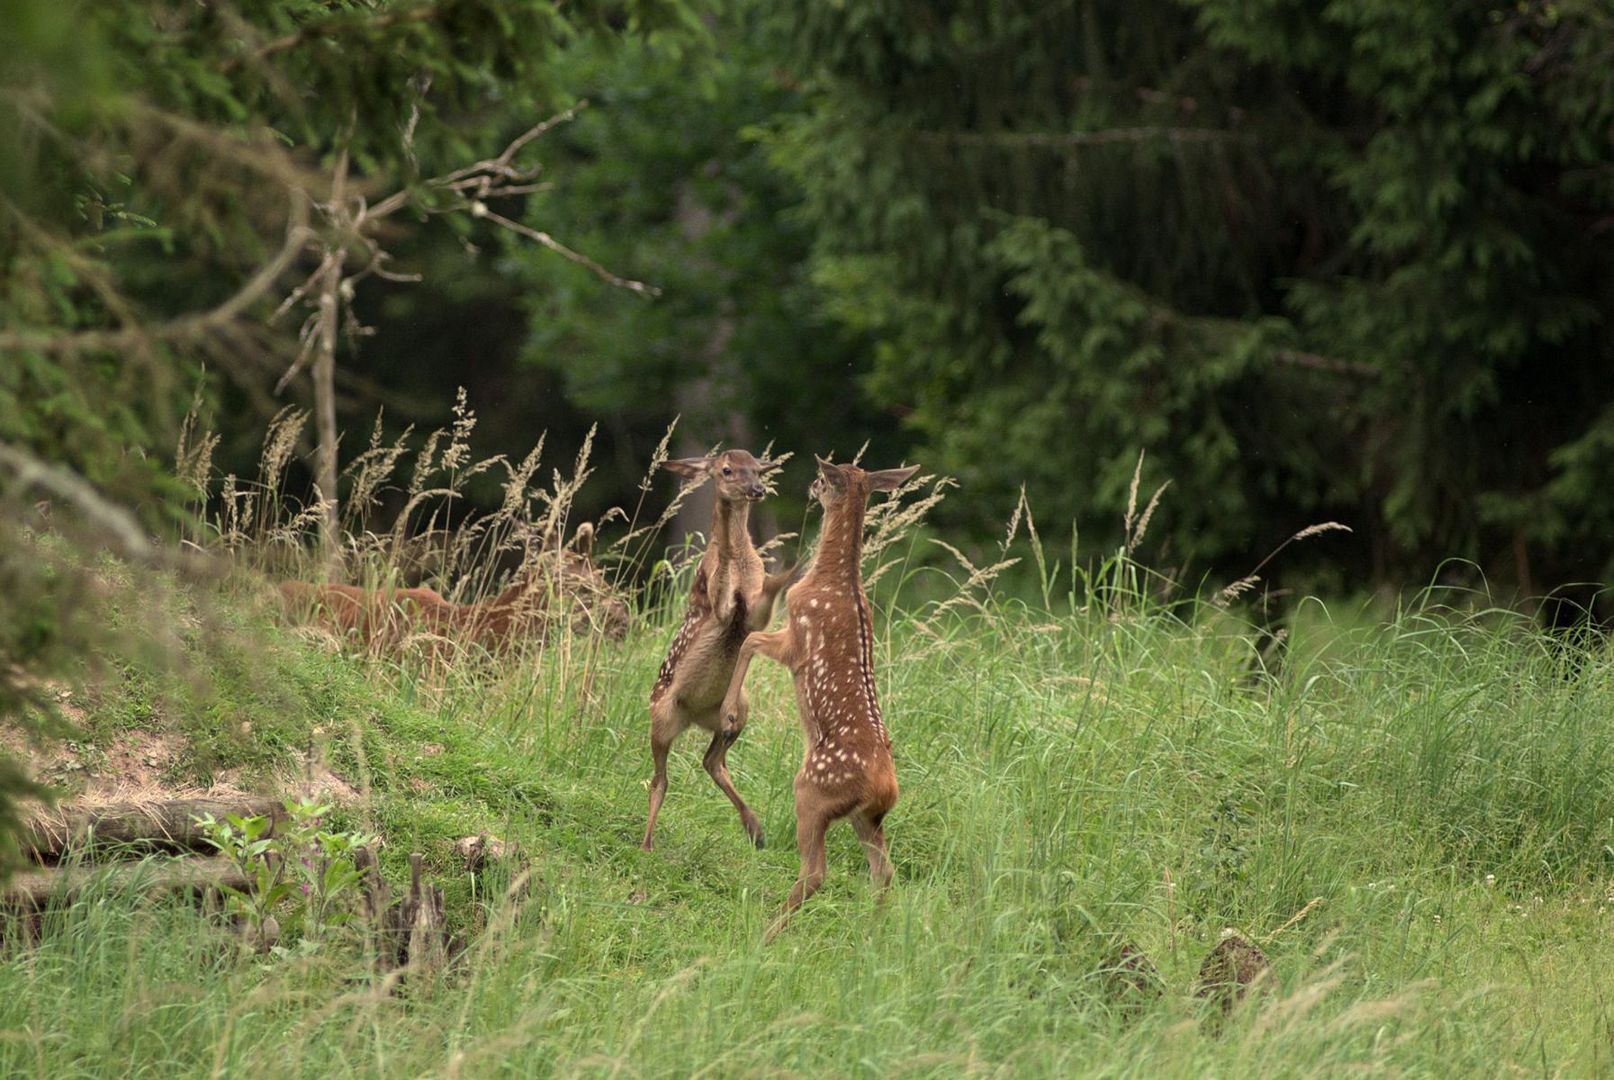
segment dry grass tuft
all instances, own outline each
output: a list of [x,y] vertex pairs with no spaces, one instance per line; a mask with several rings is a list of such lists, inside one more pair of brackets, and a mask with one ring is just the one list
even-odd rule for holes
[[[495,651],[489,635],[519,635],[524,646],[543,647],[554,631],[621,637],[630,614],[621,583],[634,568],[621,554],[622,541],[600,546],[594,543],[604,521],[626,518],[617,510],[598,523],[571,523],[572,503],[591,473],[592,430],[566,473],[556,468],[547,487],[538,483],[545,438],[516,464],[499,455],[477,459],[471,446],[478,418],[461,389],[449,425],[416,440],[412,426],[388,442],[379,413],[364,448],[343,470],[347,494],[341,506],[337,549],[328,561],[320,556],[321,505],[302,505],[288,496],[287,473],[310,416],[303,410],[284,408],[268,426],[256,479],[214,478],[211,459],[218,437],[185,425],[179,457],[207,525],[198,544],[240,567],[285,582],[339,582],[377,620],[395,628],[384,635],[352,635],[353,624],[321,617],[308,633],[328,645],[362,645],[377,655],[395,653],[436,664],[447,654],[462,659]],[[468,484],[494,471],[500,474],[500,505],[489,513],[466,512]],[[322,606],[314,594],[299,589],[300,615],[319,614]],[[596,564],[595,548],[604,547],[606,567]]]
[[1253,590],[1261,580],[1259,572],[1290,544],[1334,531],[1353,532],[1348,525],[1331,521],[1310,525],[1301,529],[1285,540],[1264,557],[1250,573],[1234,581],[1220,590],[1212,597],[1211,602],[1215,605],[1224,607]]

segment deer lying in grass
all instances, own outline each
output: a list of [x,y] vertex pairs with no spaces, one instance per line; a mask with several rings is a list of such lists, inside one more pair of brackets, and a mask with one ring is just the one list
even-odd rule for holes
[[810,571],[785,594],[789,618],[779,631],[751,633],[741,646],[722,709],[725,725],[743,723],[746,706],[743,684],[752,658],[759,653],[785,665],[792,672],[805,746],[804,762],[794,781],[800,873],[770,936],[821,886],[825,873],[825,833],[832,822],[848,817],[864,849],[874,884],[883,889],[892,877],[882,822],[897,800],[898,788],[888,733],[882,721],[874,680],[872,619],[860,576],[866,503],[871,492],[895,490],[917,473],[918,466],[870,472],[818,459],[818,475],[810,492],[825,508],[823,532]]
[[748,532],[750,504],[766,496],[760,477],[777,466],[741,450],[729,450],[712,457],[667,461],[666,468],[694,482],[714,481],[716,498],[710,539],[697,567],[685,618],[671,644],[650,696],[651,744],[654,772],[650,788],[648,821],[641,847],[651,851],[656,820],[667,789],[666,761],[673,741],[691,725],[712,732],[703,760],[704,767],[738,811],[746,833],[759,848],[765,843],[759,820],[736,791],[726,765],[726,752],[745,725],[748,706],[743,694],[737,700],[726,728],[718,711],[729,686],[737,652],[747,633],[767,628],[778,596],[794,575],[791,570],[769,576]]
[[485,601],[456,604],[429,587],[367,590],[355,586],[286,581],[278,587],[288,613],[368,646],[391,651],[416,636],[479,646],[494,654],[506,651],[525,638],[542,637],[555,619],[558,604],[569,601],[574,607],[571,624],[574,633],[598,632],[617,641],[627,633],[628,610],[592,562],[593,526],[581,525],[569,549],[547,548],[534,557],[505,590]]

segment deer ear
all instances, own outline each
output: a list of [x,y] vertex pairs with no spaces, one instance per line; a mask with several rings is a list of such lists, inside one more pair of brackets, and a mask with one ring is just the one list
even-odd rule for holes
[[866,482],[870,491],[891,491],[900,487],[914,476],[919,471],[920,465],[915,465],[910,467],[873,471],[866,474]]
[[594,545],[595,535],[595,530],[592,524],[586,522],[579,525],[574,535],[572,549],[585,558],[591,557]]
[[845,475],[839,466],[815,455],[818,469],[819,478],[826,483],[831,484],[838,488],[843,488],[846,482]]
[[702,457],[683,459],[670,459],[663,463],[663,467],[681,477],[692,480],[704,478],[708,473],[710,466],[710,459]]

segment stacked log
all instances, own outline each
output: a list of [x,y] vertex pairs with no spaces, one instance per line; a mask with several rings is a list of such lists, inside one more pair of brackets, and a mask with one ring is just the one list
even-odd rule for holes
[[135,889],[151,895],[184,892],[214,892],[224,889],[245,890],[250,884],[248,878],[223,857],[178,859],[161,866],[138,864],[57,867],[16,874],[8,882],[4,894],[6,907],[36,911],[56,903],[69,902],[92,883],[112,891]]
[[86,854],[116,847],[119,854],[142,855],[158,852],[179,853],[213,850],[196,819],[209,815],[220,821],[232,813],[245,817],[263,816],[276,820],[284,815],[282,801],[273,798],[245,796],[227,800],[202,798],[108,804],[39,815],[27,825],[20,842],[24,853],[33,862],[51,866],[69,852]]
[[[0,908],[21,916],[16,925],[29,935],[37,934],[41,913],[51,906],[70,903],[88,887],[157,896],[185,893],[212,898],[225,891],[247,892],[256,886],[255,875],[244,872],[224,856],[200,854],[212,848],[196,819],[208,815],[221,821],[228,816],[282,818],[283,803],[272,798],[242,797],[234,799],[186,799],[80,807],[37,818],[24,832],[22,848],[36,868],[13,875],[0,893]],[[360,875],[360,903],[379,971],[434,972],[445,968],[464,947],[448,929],[443,888],[426,880],[422,853],[410,853],[410,884],[407,894],[392,901],[373,849],[365,846],[354,851],[354,864]],[[464,840],[456,849],[471,874],[513,856],[515,851],[497,838],[484,834]],[[265,952],[279,932],[271,915],[253,947]],[[155,853],[185,855],[168,861],[130,861]]]

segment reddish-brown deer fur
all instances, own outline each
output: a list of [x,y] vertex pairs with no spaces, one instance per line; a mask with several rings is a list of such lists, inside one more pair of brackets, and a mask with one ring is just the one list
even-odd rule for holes
[[722,711],[726,723],[743,721],[745,702],[743,683],[752,658],[759,653],[785,665],[792,673],[805,746],[804,762],[794,781],[800,873],[775,929],[821,886],[825,872],[825,835],[830,823],[848,817],[865,851],[873,881],[883,889],[892,877],[882,822],[897,800],[898,790],[889,736],[881,717],[874,680],[872,619],[860,575],[866,502],[871,492],[896,490],[917,472],[918,466],[872,472],[820,460],[812,493],[825,507],[824,529],[810,571],[785,594],[789,618],[779,631],[750,633],[740,649]]
[[411,636],[427,636],[460,643],[473,643],[498,654],[526,637],[543,635],[552,619],[552,608],[558,599],[568,599],[575,605],[571,628],[577,632],[595,631],[617,640],[627,632],[628,607],[614,595],[591,559],[593,528],[586,524],[579,529],[571,549],[542,551],[503,592],[488,600],[465,604],[453,603],[431,588],[366,590],[348,585],[283,581],[278,588],[289,614],[320,624],[343,637],[353,637],[366,646],[394,649]]
[[548,547],[535,557],[505,590],[489,600],[460,606],[459,623],[462,632],[479,643],[509,643],[525,636],[542,635],[556,615],[556,608],[569,602],[572,608],[570,626],[574,633],[597,633],[616,641],[625,637],[629,620],[628,608],[592,561],[594,527],[586,522],[577,529],[569,548]]
[[667,790],[666,762],[673,741],[691,725],[712,732],[703,760],[704,767],[738,811],[744,829],[757,846],[764,844],[760,822],[735,789],[726,765],[727,749],[744,728],[749,707],[742,693],[726,728],[719,713],[741,643],[747,634],[767,627],[778,595],[793,577],[790,571],[768,575],[747,529],[751,503],[766,496],[760,478],[777,464],[758,459],[745,450],[729,450],[712,457],[667,461],[666,468],[694,482],[713,481],[716,495],[711,536],[697,568],[684,621],[673,639],[650,696],[651,746],[654,772],[650,788],[648,821],[641,847],[652,850],[656,820]]
[[287,613],[297,619],[314,623],[344,638],[352,638],[366,646],[394,647],[412,632],[448,636],[455,624],[454,605],[429,588],[367,590],[354,586],[334,583],[320,584],[292,580],[281,582],[278,587]]

